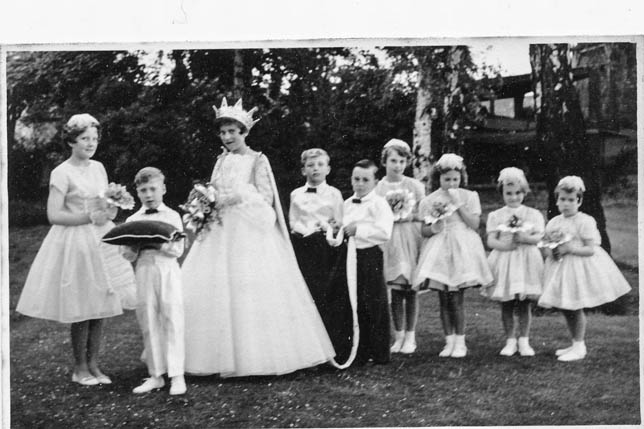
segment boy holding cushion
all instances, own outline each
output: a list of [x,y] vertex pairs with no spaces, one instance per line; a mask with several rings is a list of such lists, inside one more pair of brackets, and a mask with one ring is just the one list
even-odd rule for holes
[[[123,257],[132,262],[136,261],[135,272],[138,290],[137,317],[143,336],[144,348],[141,358],[147,365],[150,377],[145,380],[143,384],[133,389],[133,393],[139,394],[162,388],[165,384],[163,376],[166,371],[171,380],[170,395],[180,395],[186,392],[184,376],[184,320],[183,297],[180,268],[177,261],[184,251],[184,240],[180,239],[161,243],[148,243],[131,246],[123,246]],[[134,181],[142,207],[125,221],[160,221],[172,225],[179,231],[183,230],[180,214],[165,205],[162,200],[166,190],[163,173],[155,167],[145,167],[136,174]]]

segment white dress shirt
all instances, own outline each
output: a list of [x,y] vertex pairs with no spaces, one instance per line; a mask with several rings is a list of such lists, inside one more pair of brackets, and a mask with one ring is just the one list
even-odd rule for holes
[[390,239],[392,233],[394,218],[393,214],[389,205],[384,198],[371,191],[366,195],[359,199],[361,203],[354,203],[353,200],[358,199],[355,194],[344,202],[344,214],[343,225],[347,225],[356,221],[356,227],[355,241],[357,250],[372,247],[378,245],[382,245]]
[[[339,190],[329,185],[325,182],[323,182],[316,186],[312,186],[308,183],[304,186],[297,188],[291,192],[290,199],[289,220],[291,231],[307,236],[319,230],[321,225],[327,224],[331,219],[338,223],[342,223],[343,207],[343,199]],[[315,189],[315,192],[307,192],[308,189]]]

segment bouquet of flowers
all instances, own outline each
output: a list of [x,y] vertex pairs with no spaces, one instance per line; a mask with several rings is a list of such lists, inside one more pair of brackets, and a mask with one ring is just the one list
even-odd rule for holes
[[220,216],[219,209],[220,209],[217,192],[213,185],[209,183],[196,183],[190,192],[186,203],[179,206],[185,213],[182,218],[187,230],[194,232],[198,237],[204,229],[209,230],[211,222],[216,222],[221,225],[222,221]]
[[502,224],[497,227],[497,230],[503,232],[508,232],[512,233],[521,232],[527,232],[532,228],[532,224],[524,221],[517,216],[516,215],[512,215],[506,224]]
[[416,203],[413,193],[404,189],[394,190],[389,191],[385,194],[385,198],[391,208],[394,215],[394,221],[396,221],[407,218],[412,212]]
[[103,192],[98,196],[105,200],[108,206],[117,207],[124,210],[130,210],[134,207],[135,203],[134,199],[131,194],[127,191],[126,187],[122,185],[113,183],[109,183],[107,190]]
[[458,207],[451,203],[437,201],[432,204],[432,209],[429,215],[424,218],[425,224],[430,225],[438,221],[446,218],[452,215],[458,208]]

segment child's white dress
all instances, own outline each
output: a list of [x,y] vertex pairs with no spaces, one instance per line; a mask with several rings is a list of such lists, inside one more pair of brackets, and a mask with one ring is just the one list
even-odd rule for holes
[[[421,288],[425,280],[429,279],[429,288],[444,291],[456,291],[460,289],[479,285],[484,286],[489,284],[494,280],[488,264],[484,248],[479,234],[465,223],[458,211],[443,220],[444,226],[442,231],[425,239],[420,255],[413,282],[414,288]],[[422,219],[431,214],[434,202],[441,202],[446,204],[451,201],[449,196],[443,189],[438,189],[423,199],[419,206],[419,217]],[[476,192],[458,188],[459,198],[470,212],[474,214],[481,214],[481,210],[479,198]]]
[[[544,265],[541,253],[536,245],[521,244],[514,250],[508,251],[492,250],[488,257],[488,261],[494,277],[494,283],[481,291],[481,294],[497,301],[511,301],[518,297],[520,300],[527,299],[536,299],[541,295],[543,270]],[[522,205],[516,208],[503,207],[489,214],[486,228],[488,234],[496,234],[499,226],[508,224],[512,217],[515,216],[525,223],[532,225],[528,233],[544,233],[544,218],[538,210]],[[512,232],[498,232],[500,241],[508,243],[512,241]]]
[[569,217],[559,215],[550,220],[546,227],[546,234],[553,231],[559,231],[572,236],[571,243],[582,246],[582,240],[591,240],[594,246],[594,254],[590,256],[582,256],[566,254],[558,261],[549,256],[546,260],[544,274],[543,292],[537,304],[543,307],[552,307],[568,310],[576,310],[595,307],[612,301],[629,292],[631,288],[612,259],[604,249],[600,247],[601,237],[593,217],[581,212]]
[[[122,314],[121,297],[129,297],[129,304],[124,307],[133,309],[135,305],[136,289],[133,270],[130,264],[120,255],[118,247],[102,243],[100,238],[114,226],[111,221],[102,226],[90,224],[75,226],[53,225],[44,240],[32,264],[16,310],[25,315],[67,323],[103,318]],[[84,213],[108,185],[107,175],[102,163],[91,160],[88,167],[73,166],[68,159],[53,170],[50,177],[50,188],[57,188],[65,197],[65,208],[74,214]]]
[[[383,247],[384,268],[385,282],[395,281],[401,276],[411,283],[413,274],[419,255],[422,242],[421,227],[420,222],[408,221],[417,214],[417,206],[403,221],[394,223],[391,239]],[[389,191],[405,190],[413,194],[417,205],[424,196],[424,188],[421,182],[413,178],[405,177],[399,182],[389,182],[385,176],[378,184],[375,189],[376,193],[384,198]],[[393,289],[408,290],[401,285],[391,284],[387,285]]]
[[193,374],[219,374],[226,376],[269,375],[284,374],[331,360],[335,353],[322,321],[298,267],[288,236],[270,166],[265,156],[251,152],[243,155],[229,153],[220,157],[215,166],[211,180],[217,190],[231,196],[232,201],[221,213],[222,225],[212,224],[211,229],[195,240],[182,266],[185,313],[185,372]]

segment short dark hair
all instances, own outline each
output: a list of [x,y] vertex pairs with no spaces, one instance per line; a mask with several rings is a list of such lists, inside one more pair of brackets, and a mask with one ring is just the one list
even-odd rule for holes
[[368,159],[362,159],[354,164],[354,168],[356,168],[371,169],[373,172],[375,178],[376,176],[378,171],[378,167],[372,160]]
[[240,128],[241,133],[244,134],[248,133],[248,129],[244,124],[237,120],[231,118],[225,117],[224,118],[216,119],[215,124],[217,132],[219,132],[222,126],[227,125],[234,125]]
[[381,165],[384,167],[388,158],[392,152],[397,153],[401,157],[405,158],[408,166],[411,161],[412,157],[412,153],[406,148],[402,146],[392,145],[393,146],[386,147],[382,150],[381,159]]

